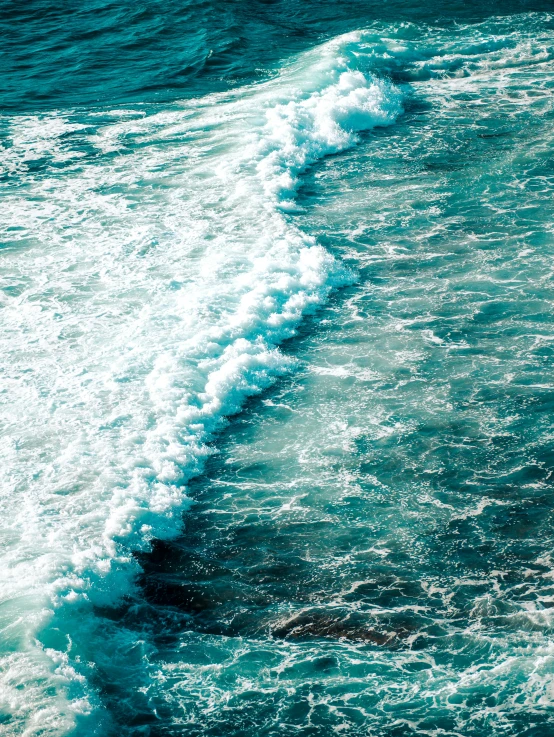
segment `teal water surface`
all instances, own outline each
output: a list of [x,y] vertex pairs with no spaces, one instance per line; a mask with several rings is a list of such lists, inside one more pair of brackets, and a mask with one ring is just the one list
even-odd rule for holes
[[[148,659],[152,675],[145,702],[165,719],[181,718],[181,725],[158,733],[305,735],[553,735],[552,488],[552,193],[552,68],[548,57],[537,64],[491,65],[482,74],[414,83],[404,119],[350,152],[322,163],[305,178],[301,198],[310,232],[359,272],[357,284],[339,294],[289,348],[302,363],[299,372],[256,402],[228,429],[206,479],[197,482],[184,536],[171,546],[159,545],[147,560],[142,584],[147,601],[162,618],[164,632]],[[460,36],[476,68],[481,50],[474,28]],[[428,45],[453,42],[435,31],[424,38]],[[502,27],[490,22],[480,33],[499,33]]]
[[[7,438],[1,446],[5,477],[1,622],[0,735],[191,736],[547,737],[554,735],[553,430],[554,18],[546,8],[522,3],[502,9],[469,3],[452,8],[347,3],[326,7],[247,3],[140,8],[140,21],[192,38],[185,52],[197,60],[173,85],[163,33],[140,59],[129,44],[122,52],[121,85],[106,64],[86,72],[75,57],[65,79],[57,72],[69,28],[56,25],[59,46],[45,50],[45,76],[56,81],[46,96],[25,101],[20,79],[38,79],[41,71],[14,60],[3,125],[6,322]],[[123,23],[121,6],[101,6],[116,37]],[[87,41],[86,53],[100,60],[106,47]],[[74,17],[78,28],[93,23],[82,9]]]

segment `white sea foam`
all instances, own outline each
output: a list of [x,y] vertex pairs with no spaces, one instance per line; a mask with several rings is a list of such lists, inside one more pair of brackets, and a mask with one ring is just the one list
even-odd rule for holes
[[[402,107],[399,90],[364,71],[364,50],[356,33],[333,41],[303,56],[270,83],[183,104],[162,112],[115,111],[99,116],[55,115],[10,119],[13,146],[3,152],[3,166],[19,176],[20,185],[4,196],[1,219],[8,243],[0,270],[4,289],[0,360],[4,377],[0,450],[2,542],[0,626],[4,637],[0,691],[12,734],[62,734],[95,703],[75,661],[75,646],[64,635],[54,648],[44,646],[52,613],[93,603],[113,603],[131,587],[137,567],[132,553],[147,546],[152,537],[171,537],[180,529],[187,482],[201,471],[212,439],[228,415],[238,411],[246,397],[261,390],[292,364],[277,346],[293,334],[301,318],[351,277],[332,256],[294,225],[283,211],[292,209],[299,175],[317,159],[356,144],[359,131],[394,122]],[[33,173],[29,163],[47,161]]]

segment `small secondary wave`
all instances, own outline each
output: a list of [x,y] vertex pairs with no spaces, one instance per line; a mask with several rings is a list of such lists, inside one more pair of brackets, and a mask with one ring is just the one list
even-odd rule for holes
[[91,713],[94,699],[78,665],[78,646],[62,633],[44,635],[55,612],[77,617],[91,604],[112,604],[131,589],[137,566],[132,553],[146,548],[153,537],[168,538],[179,532],[187,482],[201,471],[214,435],[245,400],[292,366],[277,346],[293,334],[303,316],[325,301],[330,291],[352,278],[334,258],[290,221],[299,175],[317,159],[356,144],[360,131],[393,123],[402,110],[401,92],[391,83],[372,77],[361,34],[349,34],[302,56],[275,80],[230,94],[211,96],[151,115],[130,111],[6,120],[14,145],[5,152],[3,164],[21,184],[5,200],[3,219],[11,234],[6,260],[15,274],[7,288],[1,351],[11,404],[0,452],[3,480],[2,626],[6,634],[0,685],[10,730],[27,734],[61,734],[71,728],[77,716]]

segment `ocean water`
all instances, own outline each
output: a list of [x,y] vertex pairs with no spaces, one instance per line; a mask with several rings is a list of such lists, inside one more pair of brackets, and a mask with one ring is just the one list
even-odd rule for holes
[[554,737],[553,367],[554,313],[554,8],[548,2],[361,2],[184,2],[105,0],[54,5],[34,0],[0,6],[3,69],[0,84],[1,371],[0,500],[0,736],[359,737]]

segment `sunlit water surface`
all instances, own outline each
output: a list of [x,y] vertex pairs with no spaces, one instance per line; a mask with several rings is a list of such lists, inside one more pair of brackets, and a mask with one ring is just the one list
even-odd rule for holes
[[[320,20],[292,14],[286,34],[280,4],[266,18],[267,49],[256,37],[261,11],[242,34],[246,60],[228,49],[183,76],[183,86],[137,84],[125,74],[116,94],[107,68],[64,90],[62,83],[24,109],[16,64],[5,96],[13,110],[2,117],[4,315],[2,330],[6,420],[2,452],[2,708],[1,735],[211,736],[548,737],[554,734],[554,577],[552,561],[554,156],[554,17],[521,5],[504,17],[463,5],[446,18],[431,8],[364,8],[354,2],[325,30],[326,5]],[[204,33],[193,55],[198,60],[227,22],[208,4],[194,22]],[[133,71],[131,45],[121,56]],[[80,66],[67,71],[78,82]]]

